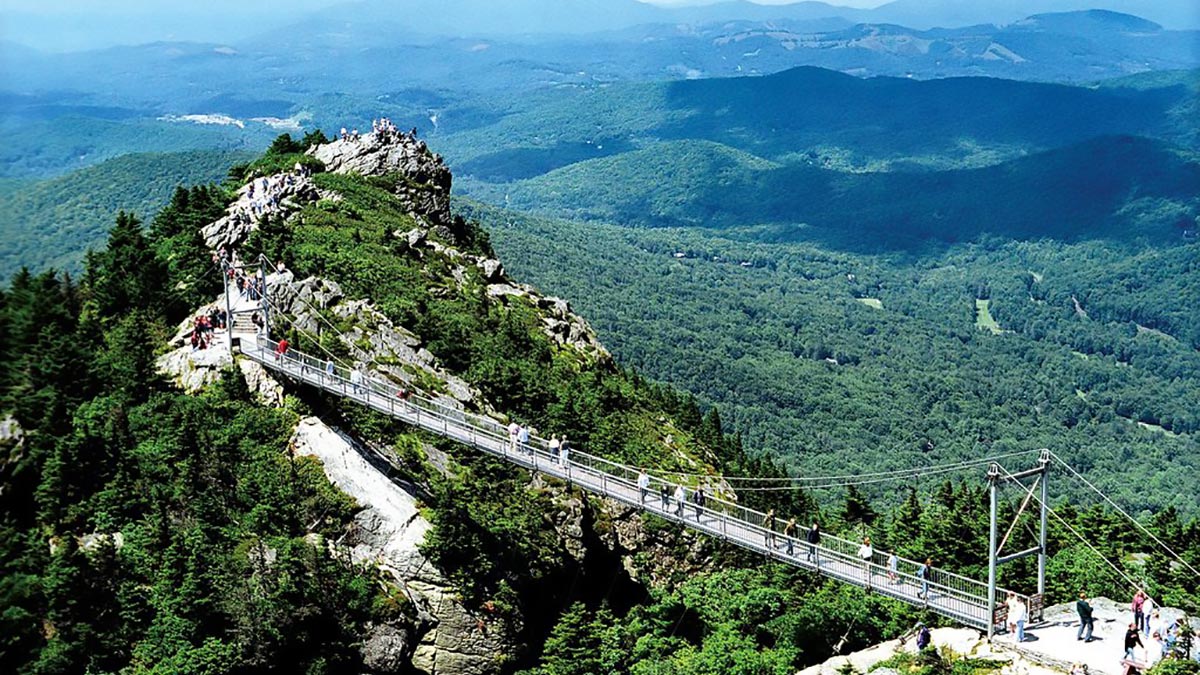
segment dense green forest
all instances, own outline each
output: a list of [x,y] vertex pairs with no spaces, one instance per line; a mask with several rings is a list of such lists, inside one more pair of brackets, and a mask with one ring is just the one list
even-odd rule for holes
[[107,227],[119,210],[152,214],[165,203],[177,185],[201,184],[223,178],[232,163],[246,159],[251,156],[243,152],[203,150],[178,153],[142,153],[125,155],[63,176],[36,181],[16,181],[0,185],[0,278],[7,279],[23,266],[37,273],[51,267],[78,273],[85,250],[103,243]]
[[[720,407],[725,421],[752,448],[784,459],[801,474],[827,475],[928,465],[1002,451],[1052,447],[1129,507],[1150,514],[1170,504],[1194,515],[1200,508],[1189,482],[1196,471],[1200,364],[1200,325],[1191,309],[1200,299],[1195,244],[1135,253],[1104,243],[1017,242],[989,239],[925,257],[851,255],[802,244],[767,244],[740,241],[692,229],[639,230],[537,218],[476,206],[469,211],[491,226],[492,241],[513,270],[548,291],[573,299],[620,361]],[[1080,485],[1064,479],[1054,485],[1061,495],[1081,496]],[[984,299],[997,332],[986,330],[978,301]]]

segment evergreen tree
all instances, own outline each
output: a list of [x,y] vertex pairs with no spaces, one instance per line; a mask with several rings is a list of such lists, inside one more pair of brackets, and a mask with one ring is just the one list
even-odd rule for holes
[[167,268],[153,250],[138,221],[133,215],[122,211],[118,215],[111,231],[106,249],[88,257],[85,281],[95,310],[105,325],[139,307],[159,315],[166,315],[171,286]]

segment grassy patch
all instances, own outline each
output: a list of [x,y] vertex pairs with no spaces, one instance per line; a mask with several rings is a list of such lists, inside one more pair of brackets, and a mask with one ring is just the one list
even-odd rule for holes
[[990,310],[990,300],[986,299],[976,299],[975,303],[976,309],[976,319],[975,324],[978,329],[987,330],[996,335],[1007,332],[1000,327],[998,323],[993,317]]

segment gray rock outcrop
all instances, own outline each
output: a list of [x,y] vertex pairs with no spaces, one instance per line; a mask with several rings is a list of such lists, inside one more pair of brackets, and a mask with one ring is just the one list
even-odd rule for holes
[[451,225],[450,195],[453,177],[441,157],[430,152],[424,142],[405,134],[388,134],[370,133],[357,140],[339,140],[312,148],[309,153],[324,163],[328,171],[335,173],[355,173],[367,176],[394,176],[396,180],[391,189],[409,211],[423,217],[435,226],[446,227]]
[[503,656],[512,649],[503,636],[508,632],[492,616],[476,614],[462,604],[452,586],[418,549],[431,525],[421,514],[416,497],[400,487],[366,458],[371,451],[312,416],[299,422],[290,445],[297,456],[319,459],[329,481],[363,507],[340,544],[356,563],[374,565],[388,573],[409,599],[416,611],[412,637],[400,629],[373,628],[364,639],[364,655],[381,666],[393,666],[399,658],[410,659],[413,667],[428,675],[487,675],[497,672]]

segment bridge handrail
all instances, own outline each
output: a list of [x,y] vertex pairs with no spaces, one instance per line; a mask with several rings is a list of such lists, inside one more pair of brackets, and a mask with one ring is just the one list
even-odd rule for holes
[[[349,368],[290,348],[280,359],[276,353],[276,343],[260,335],[253,340],[253,350],[248,351],[243,339],[241,352],[268,366],[275,366],[287,373],[286,364],[293,364],[300,378],[344,396],[362,396],[369,402],[372,395],[379,406],[385,402],[395,416],[397,403],[416,416],[441,421],[443,430],[448,433],[451,425],[466,429],[474,444],[492,453],[496,450],[474,442],[476,437],[491,440],[507,458],[510,439],[506,426],[495,418],[470,412],[412,392],[403,398],[399,397],[399,385],[360,370],[361,382],[352,382]],[[532,467],[571,481],[591,476],[598,485],[614,483],[636,492],[638,471],[632,467],[571,448],[565,467],[549,451],[549,441],[531,434],[528,446],[517,450],[528,454]],[[794,551],[806,552],[809,545],[802,536],[785,537],[781,531],[784,519],[777,519],[777,529],[773,530],[773,547],[766,546],[769,532],[762,524],[767,514],[713,495],[707,498],[704,507],[689,501],[684,505],[684,513],[702,514],[722,523],[727,530],[732,522],[744,533],[763,539],[763,549],[771,548],[780,558],[790,539]],[[936,593],[976,607],[987,607],[987,584],[937,567],[930,569],[928,587]],[[819,558],[864,567],[864,562],[857,556],[860,544],[823,532],[816,550]],[[915,575],[922,563],[898,556],[897,578],[919,587],[923,582]],[[661,499],[659,491],[665,487],[669,490],[669,503],[674,504],[673,492],[676,484],[651,474],[648,503]],[[886,554],[876,551],[866,569],[886,575]],[[650,508],[651,512],[676,520],[684,520],[662,510]],[[1007,589],[996,589],[1001,599],[1008,593]],[[809,529],[797,523],[797,530],[804,533]],[[798,565],[799,556],[791,556]]]

